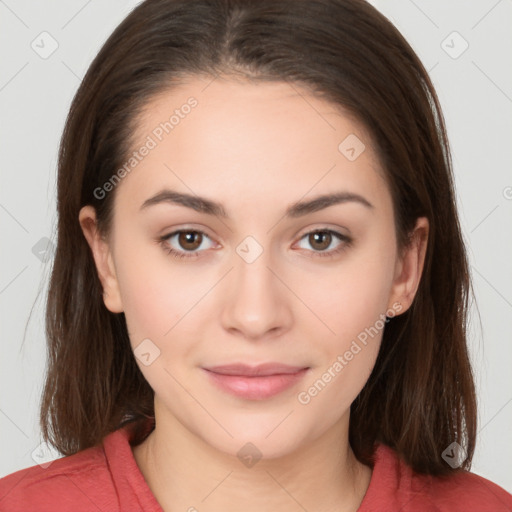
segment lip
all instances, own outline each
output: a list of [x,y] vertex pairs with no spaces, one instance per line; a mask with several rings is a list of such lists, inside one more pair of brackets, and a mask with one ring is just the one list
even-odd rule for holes
[[242,363],[235,363],[226,365],[222,365],[205,368],[207,370],[218,374],[236,376],[268,376],[282,374],[293,374],[305,368],[304,366],[292,366],[274,362],[270,362],[252,366]]
[[255,366],[251,366],[239,363],[234,364],[203,368],[212,383],[221,390],[235,396],[249,400],[262,400],[270,398],[288,389],[299,382],[309,370],[309,367],[300,367],[285,365],[278,363],[267,363]]

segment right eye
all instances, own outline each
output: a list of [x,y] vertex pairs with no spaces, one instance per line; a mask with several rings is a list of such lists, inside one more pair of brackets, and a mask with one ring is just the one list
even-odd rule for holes
[[205,233],[199,230],[187,229],[189,230],[178,230],[163,236],[160,238],[160,242],[165,251],[173,257],[181,259],[182,258],[195,258],[199,256],[201,246],[203,246],[206,239],[210,240],[209,236]]

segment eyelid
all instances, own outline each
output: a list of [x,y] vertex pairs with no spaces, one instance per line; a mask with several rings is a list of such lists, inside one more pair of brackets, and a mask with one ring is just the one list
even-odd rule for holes
[[335,225],[328,223],[323,224],[321,223],[316,223],[298,231],[295,237],[299,239],[304,237],[305,235],[320,231],[323,232],[325,231],[330,232],[337,233],[341,236],[351,238],[350,230],[344,226]]

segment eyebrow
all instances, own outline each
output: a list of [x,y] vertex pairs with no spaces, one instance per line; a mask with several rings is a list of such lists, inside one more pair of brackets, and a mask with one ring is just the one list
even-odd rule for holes
[[[190,208],[198,212],[228,219],[229,217],[222,204],[206,198],[195,195],[188,194],[167,189],[164,189],[155,195],[144,201],[139,210],[143,210],[151,206],[164,203],[176,204]],[[344,191],[334,193],[321,195],[311,200],[305,201],[298,201],[292,204],[286,209],[285,216],[291,218],[298,218],[321,210],[334,205],[352,202],[358,203],[369,209],[375,208],[367,199],[358,194]]]

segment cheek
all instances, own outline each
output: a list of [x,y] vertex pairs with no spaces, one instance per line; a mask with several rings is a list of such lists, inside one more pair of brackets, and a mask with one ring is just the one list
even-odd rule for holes
[[362,258],[355,263],[340,267],[340,272],[332,276],[322,293],[309,294],[309,300],[317,314],[329,328],[324,327],[315,318],[309,324],[309,335],[311,340],[315,340],[315,348],[318,354],[316,368],[310,380],[306,382],[297,398],[298,402],[306,407],[305,412],[321,419],[319,428],[326,427],[334,422],[345,413],[366,383],[373,369],[379,350],[385,325],[385,316],[390,285],[389,269],[378,262],[366,260]]
[[136,361],[147,382],[159,395],[166,396],[169,401],[178,400],[181,387],[177,386],[172,376],[181,381],[185,381],[180,371],[193,354],[195,345],[190,341],[198,338],[197,331],[202,329],[201,320],[201,297],[206,295],[211,285],[199,278],[187,272],[180,271],[178,266],[167,263],[161,264],[159,258],[153,258],[159,262],[152,265],[135,265],[139,258],[144,261],[141,254],[134,254],[130,264],[119,269],[118,274],[126,321],[130,339]]
[[184,271],[184,267],[176,263],[160,247],[147,245],[143,248],[136,248],[127,241],[126,245],[130,258],[121,259],[116,266],[116,270],[124,312],[133,345],[145,338],[149,338],[163,342],[172,337],[173,331],[178,324],[181,328],[181,321],[188,313],[192,313],[195,306],[213,285],[215,276],[206,275],[202,278],[188,271]]
[[394,255],[392,247],[378,248],[375,244],[353,253],[340,263],[336,268],[332,268],[322,276],[309,276],[301,281],[301,290],[304,300],[322,321],[312,316],[307,327],[310,339],[314,340],[318,353],[317,366],[310,381],[306,382],[298,401],[304,405],[311,405],[308,414],[318,410],[318,414],[324,414],[323,421],[327,425],[348,409],[366,383],[375,364],[386,323],[385,318],[392,281],[394,265]]
[[376,361],[380,344],[380,335],[377,335],[371,342],[365,345],[358,341],[347,344],[344,349],[330,354],[325,365],[318,369],[300,391],[297,396],[297,401],[302,409],[303,413],[315,419],[314,429],[322,431],[339,421],[340,417],[344,416],[367,382]]
[[394,266],[392,251],[386,252],[369,248],[364,251],[353,252],[337,265],[325,270],[320,274],[303,274],[297,281],[298,294],[318,318],[311,317],[324,336],[324,340],[332,339],[333,345],[342,350],[344,344],[365,329],[374,325],[381,315],[386,313],[391,290]]

